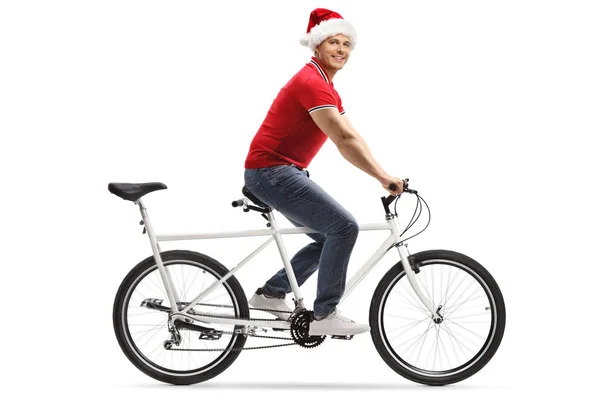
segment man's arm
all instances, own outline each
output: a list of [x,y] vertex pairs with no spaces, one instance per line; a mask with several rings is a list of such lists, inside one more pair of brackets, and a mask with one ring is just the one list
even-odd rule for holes
[[[337,109],[333,108],[327,108],[315,111],[310,114],[317,125],[334,143],[344,158],[358,168],[377,179],[387,191],[396,195],[402,192],[403,186],[403,180],[388,175],[376,161],[372,155],[365,141],[351,125],[346,117],[340,115]],[[392,192],[388,187],[392,183],[396,184],[397,190]]]
[[342,120],[346,125],[354,134],[357,138],[362,144],[365,150],[367,151],[371,158],[373,158],[373,157],[368,146],[366,142],[362,137],[351,124],[349,119],[344,115],[340,115],[340,116]]

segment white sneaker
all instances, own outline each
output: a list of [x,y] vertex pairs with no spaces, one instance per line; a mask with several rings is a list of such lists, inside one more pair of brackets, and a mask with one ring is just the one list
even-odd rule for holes
[[349,318],[342,315],[340,311],[336,310],[323,319],[310,322],[309,329],[309,335],[313,336],[332,335],[354,335],[370,331],[369,325],[359,324]]
[[286,299],[270,298],[266,298],[263,294],[259,295],[255,293],[249,301],[248,303],[253,307],[266,309],[286,311],[281,313],[274,311],[264,311],[270,313],[282,320],[286,320],[290,317],[293,310],[289,306],[285,300]]

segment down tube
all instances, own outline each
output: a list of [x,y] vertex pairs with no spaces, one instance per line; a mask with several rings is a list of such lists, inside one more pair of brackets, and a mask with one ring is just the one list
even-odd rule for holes
[[347,284],[344,294],[340,300],[339,304],[341,304],[344,300],[364,278],[381,259],[387,252],[392,246],[395,242],[394,234],[391,234],[376,251],[363,266],[360,270],[355,273]]

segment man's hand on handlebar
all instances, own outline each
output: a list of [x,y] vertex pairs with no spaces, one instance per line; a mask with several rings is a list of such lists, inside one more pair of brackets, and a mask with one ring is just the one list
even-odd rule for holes
[[391,195],[396,196],[400,195],[403,191],[404,187],[404,180],[387,175],[384,179],[383,178],[380,182],[386,191],[387,190]]

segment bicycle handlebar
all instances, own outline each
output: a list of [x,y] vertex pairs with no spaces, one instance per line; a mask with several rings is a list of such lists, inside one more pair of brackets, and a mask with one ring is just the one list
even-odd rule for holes
[[[404,184],[403,188],[403,192],[414,194],[415,194],[419,193],[415,190],[409,189],[409,178],[407,178],[403,180]],[[390,190],[395,191],[397,188],[396,184],[393,183],[388,186],[388,187]],[[395,197],[397,196],[391,195],[390,196],[391,198]]]
[[[390,214],[389,206],[395,199],[400,197],[401,194],[397,195],[389,195],[386,197],[381,197],[381,198],[386,214]],[[409,178],[406,178],[402,181],[404,182],[403,189],[403,193],[406,192],[406,193],[417,194],[416,190],[409,189],[408,186]],[[391,190],[394,191],[397,189],[397,185],[396,185],[392,183],[387,187]]]

